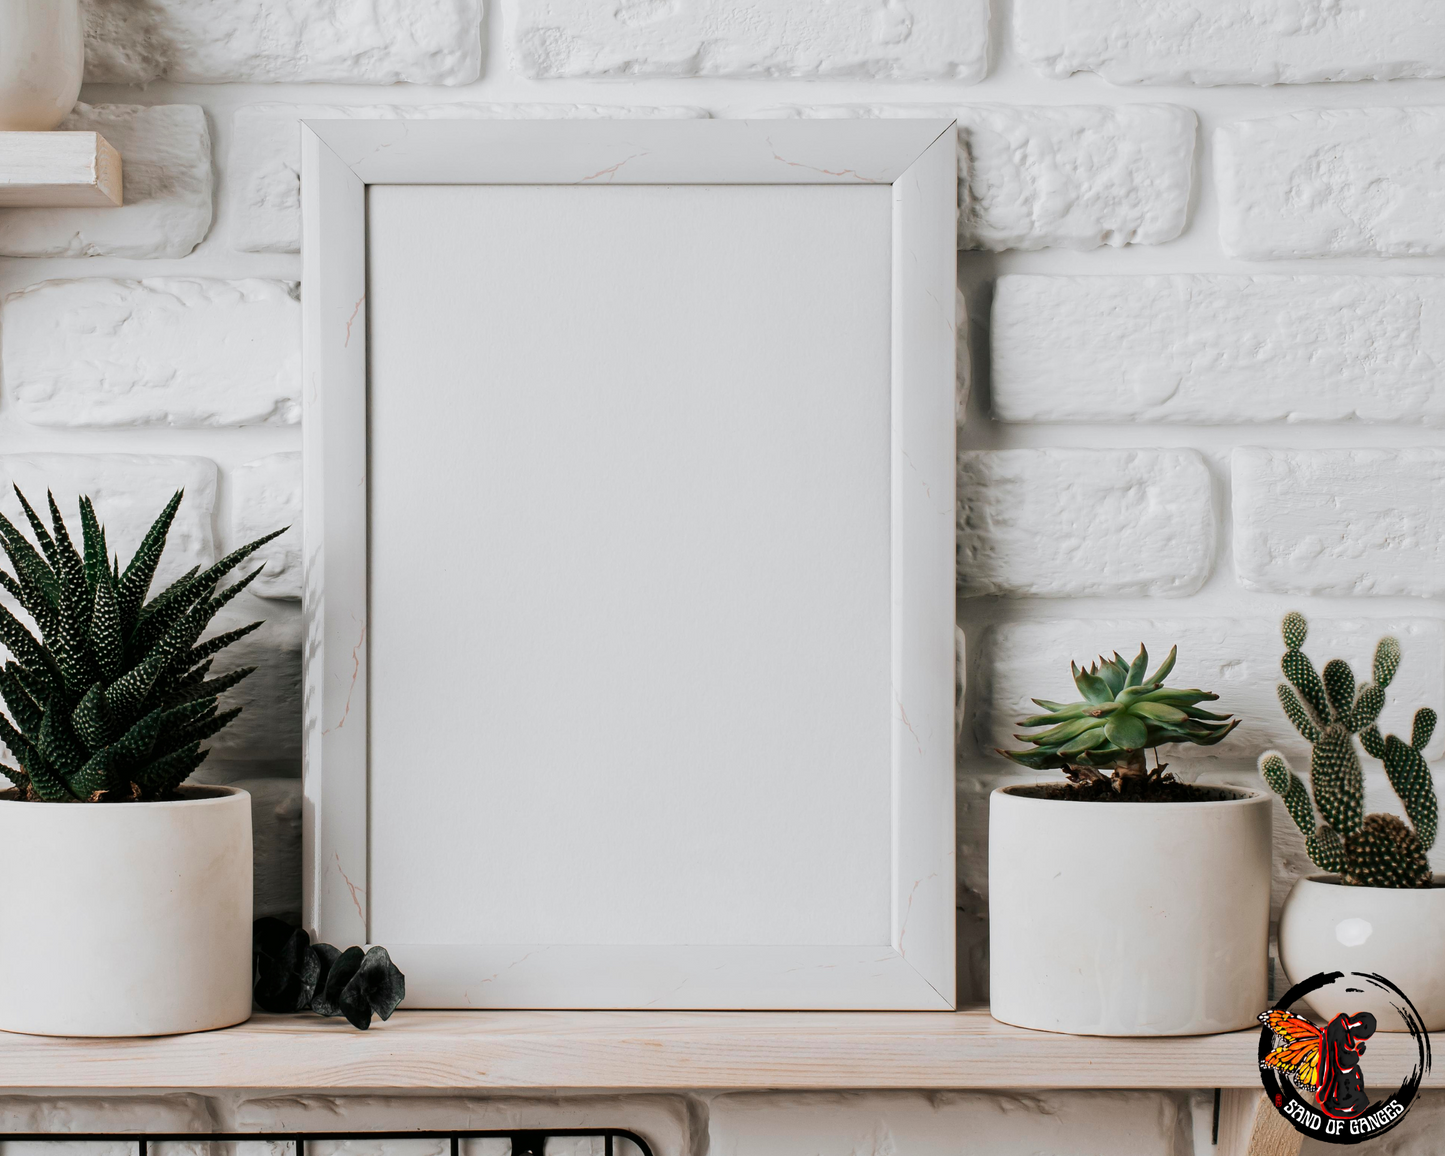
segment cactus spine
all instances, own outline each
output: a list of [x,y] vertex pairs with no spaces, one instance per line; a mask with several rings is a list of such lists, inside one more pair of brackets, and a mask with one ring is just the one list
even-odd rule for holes
[[[1310,776],[1314,800],[1279,751],[1266,751],[1259,760],[1259,769],[1267,784],[1282,798],[1290,816],[1305,835],[1309,858],[1324,871],[1340,875],[1344,884],[1394,888],[1429,886],[1432,877],[1426,855],[1437,834],[1437,805],[1431,774],[1422,754],[1438,721],[1435,712],[1424,707],[1415,714],[1410,743],[1392,734],[1383,738],[1377,726],[1387,687],[1400,666],[1400,643],[1388,636],[1377,644],[1370,681],[1357,689],[1352,669],[1340,658],[1329,661],[1320,675],[1301,649],[1307,635],[1307,623],[1298,611],[1285,616],[1281,629],[1286,647],[1281,666],[1287,681],[1276,688],[1283,711],[1312,748]],[[1383,762],[1389,781],[1404,804],[1409,824],[1390,814],[1364,814],[1363,778],[1353,738],[1357,733],[1366,752]],[[1324,822],[1315,825],[1315,809]]]

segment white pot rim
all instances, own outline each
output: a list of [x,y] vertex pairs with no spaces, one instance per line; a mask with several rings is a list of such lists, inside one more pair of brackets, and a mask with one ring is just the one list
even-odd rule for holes
[[1350,893],[1367,894],[1394,895],[1414,893],[1428,893],[1445,887],[1445,874],[1435,872],[1432,876],[1432,886],[1426,887],[1384,888],[1359,885],[1349,885],[1342,883],[1340,875],[1332,873],[1315,873],[1300,876],[1296,882],[1296,886],[1307,883],[1328,887],[1346,888]]
[[[1156,810],[1185,808],[1194,811],[1203,808],[1236,807],[1242,805],[1257,805],[1261,800],[1268,802],[1271,796],[1262,790],[1237,786],[1206,784],[1207,789],[1228,794],[1233,797],[1220,799],[1161,802],[1134,800],[1109,801],[1112,806],[1145,806]],[[1031,783],[1018,783],[995,788],[991,796],[1007,796],[1012,804],[1031,806],[1054,806],[1063,805],[1081,807],[1099,806],[1100,800],[1038,798],[1014,793],[1019,790],[1057,785],[1056,781],[1040,781]]]
[[[248,792],[241,788],[219,784],[183,784],[176,790],[183,798],[164,800],[146,800],[112,803],[83,803],[85,807],[109,813],[134,807],[157,808],[170,808],[225,805],[238,796],[249,798]],[[59,804],[25,800],[17,797],[14,787],[0,793],[0,805],[14,805],[52,807],[71,805],[67,802]],[[70,802],[81,803],[79,799]]]

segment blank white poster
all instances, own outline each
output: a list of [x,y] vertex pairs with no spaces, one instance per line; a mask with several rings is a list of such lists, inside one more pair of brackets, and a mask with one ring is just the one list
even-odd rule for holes
[[891,188],[826,185],[545,187],[375,185],[368,190],[370,393],[370,938],[383,943],[818,945],[889,943],[891,890],[890,453]]

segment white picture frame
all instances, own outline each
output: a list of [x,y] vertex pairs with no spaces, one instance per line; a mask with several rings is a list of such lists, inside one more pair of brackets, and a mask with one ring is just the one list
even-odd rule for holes
[[[304,121],[303,126],[305,585],[304,921],[315,937],[336,944],[383,942],[406,974],[408,1007],[732,1009],[950,1009],[954,1007],[954,607],[956,134],[952,121]],[[435,219],[450,213],[467,237],[487,206],[547,203],[541,193],[521,203],[496,190],[515,185],[569,188],[606,183],[612,191],[594,203],[625,222],[689,188],[716,189],[708,204],[766,225],[768,197],[802,224],[767,245],[785,248],[794,232],[810,234],[812,244],[776,266],[833,303],[881,302],[865,326],[811,315],[806,339],[817,348],[864,339],[885,370],[838,394],[879,390],[878,466],[816,458],[841,480],[863,473],[873,519],[866,555],[883,559],[882,612],[858,628],[884,639],[876,669],[834,662],[817,675],[842,691],[809,711],[808,728],[854,725],[815,713],[848,709],[854,685],[880,713],[862,712],[881,756],[860,759],[854,779],[880,807],[854,800],[846,786],[777,795],[764,817],[797,830],[810,861],[830,860],[802,908],[787,886],[750,892],[739,908],[763,930],[821,910],[824,926],[801,944],[778,932],[759,942],[701,942],[675,902],[630,912],[631,942],[581,942],[565,928],[548,941],[490,942],[487,927],[527,923],[525,900],[484,879],[490,902],[514,905],[469,930],[469,890],[415,882],[465,877],[488,852],[485,831],[535,830],[537,851],[585,881],[626,810],[600,816],[596,840],[549,836],[549,815],[458,805],[479,769],[449,758],[398,769],[392,756],[402,724],[395,711],[414,686],[385,680],[427,648],[404,613],[400,591],[424,592],[433,561],[416,559],[409,579],[394,497],[420,485],[395,442],[411,411],[394,404],[398,357],[414,357],[406,294],[428,292],[393,256],[402,244],[436,245]],[[685,245],[637,255],[687,293],[727,292],[704,281]],[[724,786],[712,816],[730,829],[735,865],[774,853],[777,840],[750,849]],[[715,912],[724,913],[730,867],[707,877],[680,854],[677,878],[694,873]],[[414,513],[435,523],[438,549],[453,549],[456,497]],[[808,266],[826,252],[840,270],[879,269],[844,293]],[[872,834],[835,849],[817,816],[834,812]],[[827,418],[820,456],[845,435],[864,418]],[[821,248],[808,222],[855,219],[869,227],[835,231]],[[444,663],[469,640],[431,635],[428,656]],[[446,909],[459,915],[428,942],[407,942],[406,929],[439,927]],[[458,751],[462,740],[432,718],[421,733]],[[649,781],[619,805],[643,807],[668,784]],[[486,253],[476,253],[455,276],[490,276]],[[455,838],[457,814],[471,810],[476,840]],[[860,942],[830,942],[853,920],[855,900]],[[373,429],[370,406],[391,405],[382,434]],[[430,346],[468,339],[440,324]],[[413,798],[399,774],[431,776]],[[496,791],[528,778],[511,766]],[[818,594],[847,608],[851,592]],[[389,535],[378,561],[370,535]],[[726,436],[750,437],[743,423]],[[790,768],[768,767],[777,782]]]

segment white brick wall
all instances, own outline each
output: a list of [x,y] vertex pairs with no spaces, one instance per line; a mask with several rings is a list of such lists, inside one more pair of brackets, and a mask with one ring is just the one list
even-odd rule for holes
[[780,77],[836,76],[904,80],[951,80],[970,84],[983,78],[986,66],[989,0],[848,0],[844,4],[815,0],[794,0],[785,4],[728,0],[629,0],[605,5],[586,0],[510,0],[507,11],[513,64],[525,75],[537,77],[675,76]]
[[1211,571],[1216,529],[1209,470],[1195,451],[1101,451],[1052,448],[1008,451],[963,451],[959,456],[957,540],[959,589],[964,596],[1188,595],[1200,589]]
[[[955,116],[961,127],[960,291],[971,315],[973,394],[961,398],[958,944],[963,998],[987,993],[987,797],[995,784],[1035,776],[993,756],[1033,695],[1069,696],[1068,660],[1147,641],[1156,660],[1180,643],[1180,681],[1213,689],[1248,722],[1209,752],[1163,752],[1184,775],[1254,783],[1253,756],[1270,744],[1304,755],[1274,702],[1281,612],[1296,606],[1312,618],[1310,654],[1365,663],[1380,633],[1398,632],[1406,653],[1385,717],[1399,731],[1419,704],[1445,708],[1440,431],[1445,422],[1445,182],[1445,16],[1436,0],[719,0],[497,0],[444,0],[87,0],[89,87],[66,127],[101,130],[125,157],[126,207],[0,212],[0,487],[15,477],[37,498],[51,484],[69,511],[81,489],[96,497],[116,545],[127,552],[175,485],[188,491],[161,581],[298,516],[295,337],[301,117]],[[956,1151],[962,1136],[998,1153],[1207,1153],[1189,1095],[720,1096],[426,1099],[252,1095],[0,1101],[3,1127],[108,1128],[141,1118],[177,1130],[215,1126],[567,1126],[605,1120],[639,1127],[662,1156],[716,1152],[917,1153]],[[295,912],[299,894],[299,555],[294,531],[264,551],[265,575],[218,626],[266,620],[225,662],[260,667],[235,696],[246,713],[219,741],[202,777],[247,785],[257,825],[257,911]],[[1403,1153],[1433,1153],[1445,1096],[1425,1097],[1392,1140]],[[1282,812],[1276,824],[1275,905],[1308,862]],[[1397,809],[1375,763],[1366,759],[1370,808]]]
[[1236,565],[1240,582],[1247,588],[1296,594],[1397,595],[1439,597],[1445,589],[1445,450],[1430,448],[1403,449],[1293,450],[1241,447],[1233,455]]
[[1226,254],[1247,259],[1360,255],[1402,256],[1431,255],[1445,250],[1445,188],[1439,178],[1445,127],[1445,107],[1391,107],[1308,110],[1227,124],[1216,131],[1216,181],[1221,213],[1221,238]]
[[402,81],[461,85],[477,78],[481,61],[482,0],[230,0],[222,5],[200,0],[151,0],[143,5],[121,0],[87,0],[86,79],[91,82],[142,84],[161,78],[182,82],[347,81],[380,84]]
[[996,283],[992,313],[992,406],[994,418],[1006,422],[1107,423],[1154,421],[1204,425],[1336,421],[1445,423],[1445,279],[1435,277],[1174,274],[1133,276],[1003,276]]
[[32,425],[64,427],[168,426],[194,428],[297,423],[300,417],[300,306],[296,283],[252,279],[239,281],[163,277],[138,281],[89,279],[43,282],[6,298],[0,308],[0,363],[5,397]]
[[1332,0],[1326,3],[1300,3],[1294,0],[1039,0],[1018,0],[1015,16],[1020,50],[1045,74],[1061,77],[1092,70],[1113,83],[1266,84],[1445,76],[1445,23],[1434,0],[1392,0],[1387,5],[1365,0]]

